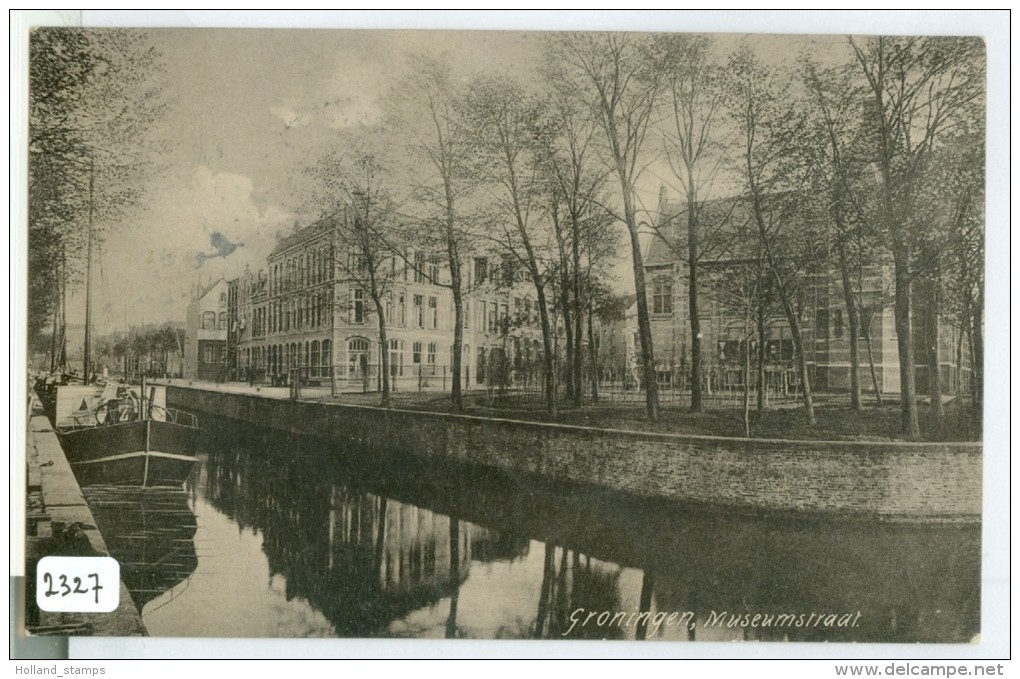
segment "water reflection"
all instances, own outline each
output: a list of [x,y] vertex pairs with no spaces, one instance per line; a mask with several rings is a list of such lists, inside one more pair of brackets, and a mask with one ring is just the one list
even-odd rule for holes
[[189,506],[188,497],[182,490],[159,488],[134,488],[122,486],[89,486],[82,489],[97,524],[104,536],[111,555],[119,561],[123,580],[139,611],[152,600],[186,583],[197,566],[194,538],[197,528],[196,518]]
[[696,514],[667,503],[638,502],[569,487],[537,487],[529,481],[471,469],[451,469],[398,454],[384,460],[314,439],[285,436],[206,416],[205,460],[187,488],[199,528],[194,535],[199,564],[184,595],[156,600],[142,615],[151,633],[159,635],[662,639],[678,641],[747,639],[820,641],[955,642],[969,641],[979,630],[979,527],[886,525]]

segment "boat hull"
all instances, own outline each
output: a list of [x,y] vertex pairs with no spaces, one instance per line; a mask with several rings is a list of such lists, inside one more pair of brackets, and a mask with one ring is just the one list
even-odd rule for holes
[[129,485],[150,487],[163,486],[176,487],[182,485],[194,467],[199,432],[197,428],[174,423],[150,419],[61,431],[57,434],[75,476],[82,485]]

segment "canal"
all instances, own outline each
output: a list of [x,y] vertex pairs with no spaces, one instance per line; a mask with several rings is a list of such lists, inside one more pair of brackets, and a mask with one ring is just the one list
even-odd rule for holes
[[85,489],[87,499],[151,635],[173,637],[385,637],[389,638],[735,640],[866,642],[970,642],[980,631],[980,526],[893,524],[773,515],[755,517],[696,510],[665,502],[640,501],[584,488],[547,486],[482,469],[444,468],[397,453],[384,459],[364,452],[341,450],[325,439],[294,436],[204,414],[200,462],[182,490]]

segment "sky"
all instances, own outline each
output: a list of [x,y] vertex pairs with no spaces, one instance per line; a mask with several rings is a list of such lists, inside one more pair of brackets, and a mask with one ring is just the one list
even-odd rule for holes
[[[317,217],[311,182],[304,170],[335,145],[346,129],[380,120],[380,99],[404,71],[407,51],[447,53],[458,77],[467,78],[476,71],[509,72],[526,82],[535,75],[542,34],[504,31],[470,32],[351,30],[255,30],[200,28],[192,29],[149,29],[146,33],[166,64],[161,91],[168,108],[149,134],[172,142],[153,162],[163,169],[146,183],[142,209],[131,218],[108,226],[100,264],[102,276],[96,284],[96,328],[102,332],[146,322],[183,321],[193,286],[263,268],[278,236]],[[776,64],[790,63],[803,47],[841,49],[845,38],[835,35],[810,37],[758,36],[750,40],[762,57]],[[639,186],[643,203],[654,207],[660,184],[668,179],[668,166],[652,166]],[[196,258],[199,253],[214,253],[209,240],[217,232],[240,246],[227,257]],[[717,37],[722,53],[748,36],[739,33]],[[630,264],[622,247],[617,283],[625,287]],[[71,301],[72,309],[83,306],[80,291]]]

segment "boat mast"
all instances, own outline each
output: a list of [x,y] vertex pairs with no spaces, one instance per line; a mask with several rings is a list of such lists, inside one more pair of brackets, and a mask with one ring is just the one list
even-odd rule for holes
[[94,158],[90,157],[89,193],[88,204],[87,243],[86,288],[85,330],[84,351],[84,363],[83,368],[85,384],[89,384],[91,375],[91,320],[92,290],[91,272],[93,240],[93,203],[94,181]]

